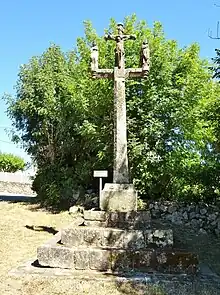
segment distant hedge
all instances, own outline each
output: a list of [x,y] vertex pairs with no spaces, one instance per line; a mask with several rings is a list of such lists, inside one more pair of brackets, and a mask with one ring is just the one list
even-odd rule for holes
[[21,157],[13,155],[13,154],[4,153],[0,153],[0,171],[3,172],[12,172],[12,173],[17,171],[22,170],[25,168],[25,163],[24,161]]

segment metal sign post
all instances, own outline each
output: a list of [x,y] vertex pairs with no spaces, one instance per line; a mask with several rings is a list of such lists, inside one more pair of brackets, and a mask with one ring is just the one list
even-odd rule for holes
[[106,170],[95,170],[93,174],[93,176],[99,178],[99,197],[100,199],[102,188],[102,180],[103,176],[104,178],[108,177],[108,171]]

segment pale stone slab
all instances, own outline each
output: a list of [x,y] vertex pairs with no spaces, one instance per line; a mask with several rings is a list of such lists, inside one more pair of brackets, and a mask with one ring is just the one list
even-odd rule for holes
[[45,266],[55,267],[66,268],[74,268],[74,252],[72,252],[69,248],[53,245],[55,246],[49,245],[43,245],[37,249],[37,254],[38,260],[40,265]]
[[123,69],[119,70],[115,67],[114,76],[114,115],[115,119],[114,126],[115,131],[114,134],[114,154],[113,177],[113,182],[118,184],[129,183],[128,159],[127,152],[127,139],[126,116],[126,112],[125,89],[125,78],[119,76],[124,73]]
[[129,249],[133,249],[137,250],[146,248],[150,245],[156,247],[171,247],[173,244],[173,234],[172,230],[154,230],[150,229],[140,230],[128,230],[111,228],[107,228],[97,227],[97,228],[82,226],[74,228],[69,228],[62,231],[61,236],[61,241],[63,245],[70,247],[80,247],[82,246],[87,247],[108,248]]
[[61,240],[62,244],[66,245],[67,246],[78,246],[83,244],[84,238],[84,231],[79,227],[72,227],[64,229],[61,232]]
[[86,250],[76,250],[74,251],[75,257],[75,269],[80,270],[89,269],[90,263],[90,255],[89,255],[90,253]]
[[133,230],[128,232],[124,235],[123,244],[123,248],[127,248],[136,249],[142,249],[146,247],[147,245],[146,241],[144,239],[144,235],[142,231]]
[[106,183],[100,197],[100,206],[101,210],[110,211],[117,211],[121,212],[132,211],[136,211],[137,209],[137,192],[132,184],[128,184]]
[[84,213],[84,220],[99,221],[110,221],[108,220],[115,222],[133,222],[137,221],[144,222],[150,222],[151,220],[151,215],[149,211],[137,211],[117,212],[110,212],[91,210],[85,210]]
[[106,221],[106,220],[108,216],[107,212],[101,211],[85,210],[84,213],[84,219],[87,220],[105,221]]
[[112,230],[107,229],[103,231],[103,246],[106,247],[119,248],[123,248],[124,240],[124,231],[122,230],[118,230],[110,229]]
[[106,271],[110,269],[111,269],[111,252],[107,250],[103,250],[101,251],[97,249],[92,249],[90,253],[90,268],[93,270]]
[[[92,248],[84,246],[79,247],[65,247],[56,243],[56,241],[53,237],[46,245],[39,247],[37,252],[39,264],[43,266],[81,270],[97,270],[101,271],[114,270],[112,271],[140,270],[144,271],[157,270],[164,272],[183,273],[193,273],[197,270],[198,260],[197,255],[187,252],[171,249],[156,249],[146,248],[137,250],[137,248],[118,249],[111,247],[108,249],[104,249]],[[134,236],[130,236],[133,240]],[[129,233],[133,234],[135,231]]]
[[98,228],[99,229],[93,228],[89,228],[85,227],[83,230],[84,234],[83,239],[83,243],[88,246],[99,247],[101,247],[103,243],[103,230]]

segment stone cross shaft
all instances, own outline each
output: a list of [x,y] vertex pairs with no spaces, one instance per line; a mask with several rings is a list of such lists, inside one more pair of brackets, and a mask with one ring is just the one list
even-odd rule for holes
[[129,40],[134,40],[137,38],[133,35],[124,35],[124,29],[123,24],[119,23],[117,26],[118,31],[117,35],[108,34],[105,36],[105,40],[112,40],[116,42],[115,55],[115,65],[114,69],[98,69],[98,46],[94,43],[91,49],[91,69],[93,78],[107,78],[114,79],[114,154],[113,177],[113,183],[124,184],[129,183],[128,161],[127,150],[127,139],[126,116],[125,84],[126,78],[147,77],[149,70],[149,49],[148,44],[145,40],[142,45],[141,58],[141,68],[125,68],[125,62],[124,41]]

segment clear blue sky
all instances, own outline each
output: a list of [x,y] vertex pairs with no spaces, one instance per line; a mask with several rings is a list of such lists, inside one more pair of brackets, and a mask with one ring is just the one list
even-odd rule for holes
[[[74,47],[76,38],[83,35],[83,21],[87,19],[91,20],[98,33],[102,35],[104,30],[108,25],[110,17],[114,17],[118,22],[122,21],[125,16],[136,13],[139,19],[145,19],[151,27],[155,20],[162,22],[167,39],[177,39],[181,47],[189,44],[193,42],[198,42],[201,47],[201,57],[210,58],[214,56],[214,49],[220,46],[220,40],[212,40],[208,38],[208,29],[211,28],[215,32],[217,20],[220,20],[220,7],[213,6],[216,3],[220,5],[220,0],[187,0],[183,1],[173,0],[116,0],[105,1],[103,0],[34,0],[2,0],[0,3],[0,38],[1,42],[0,51],[0,97],[5,93],[13,93],[13,87],[16,83],[19,66],[27,62],[33,55],[39,55],[53,42],[61,46],[63,50],[68,50]],[[10,127],[11,123],[5,114],[6,108],[4,102],[0,100],[0,150],[4,152],[11,152],[22,156],[28,158],[24,152],[11,143],[8,136],[4,130],[5,127]]]

